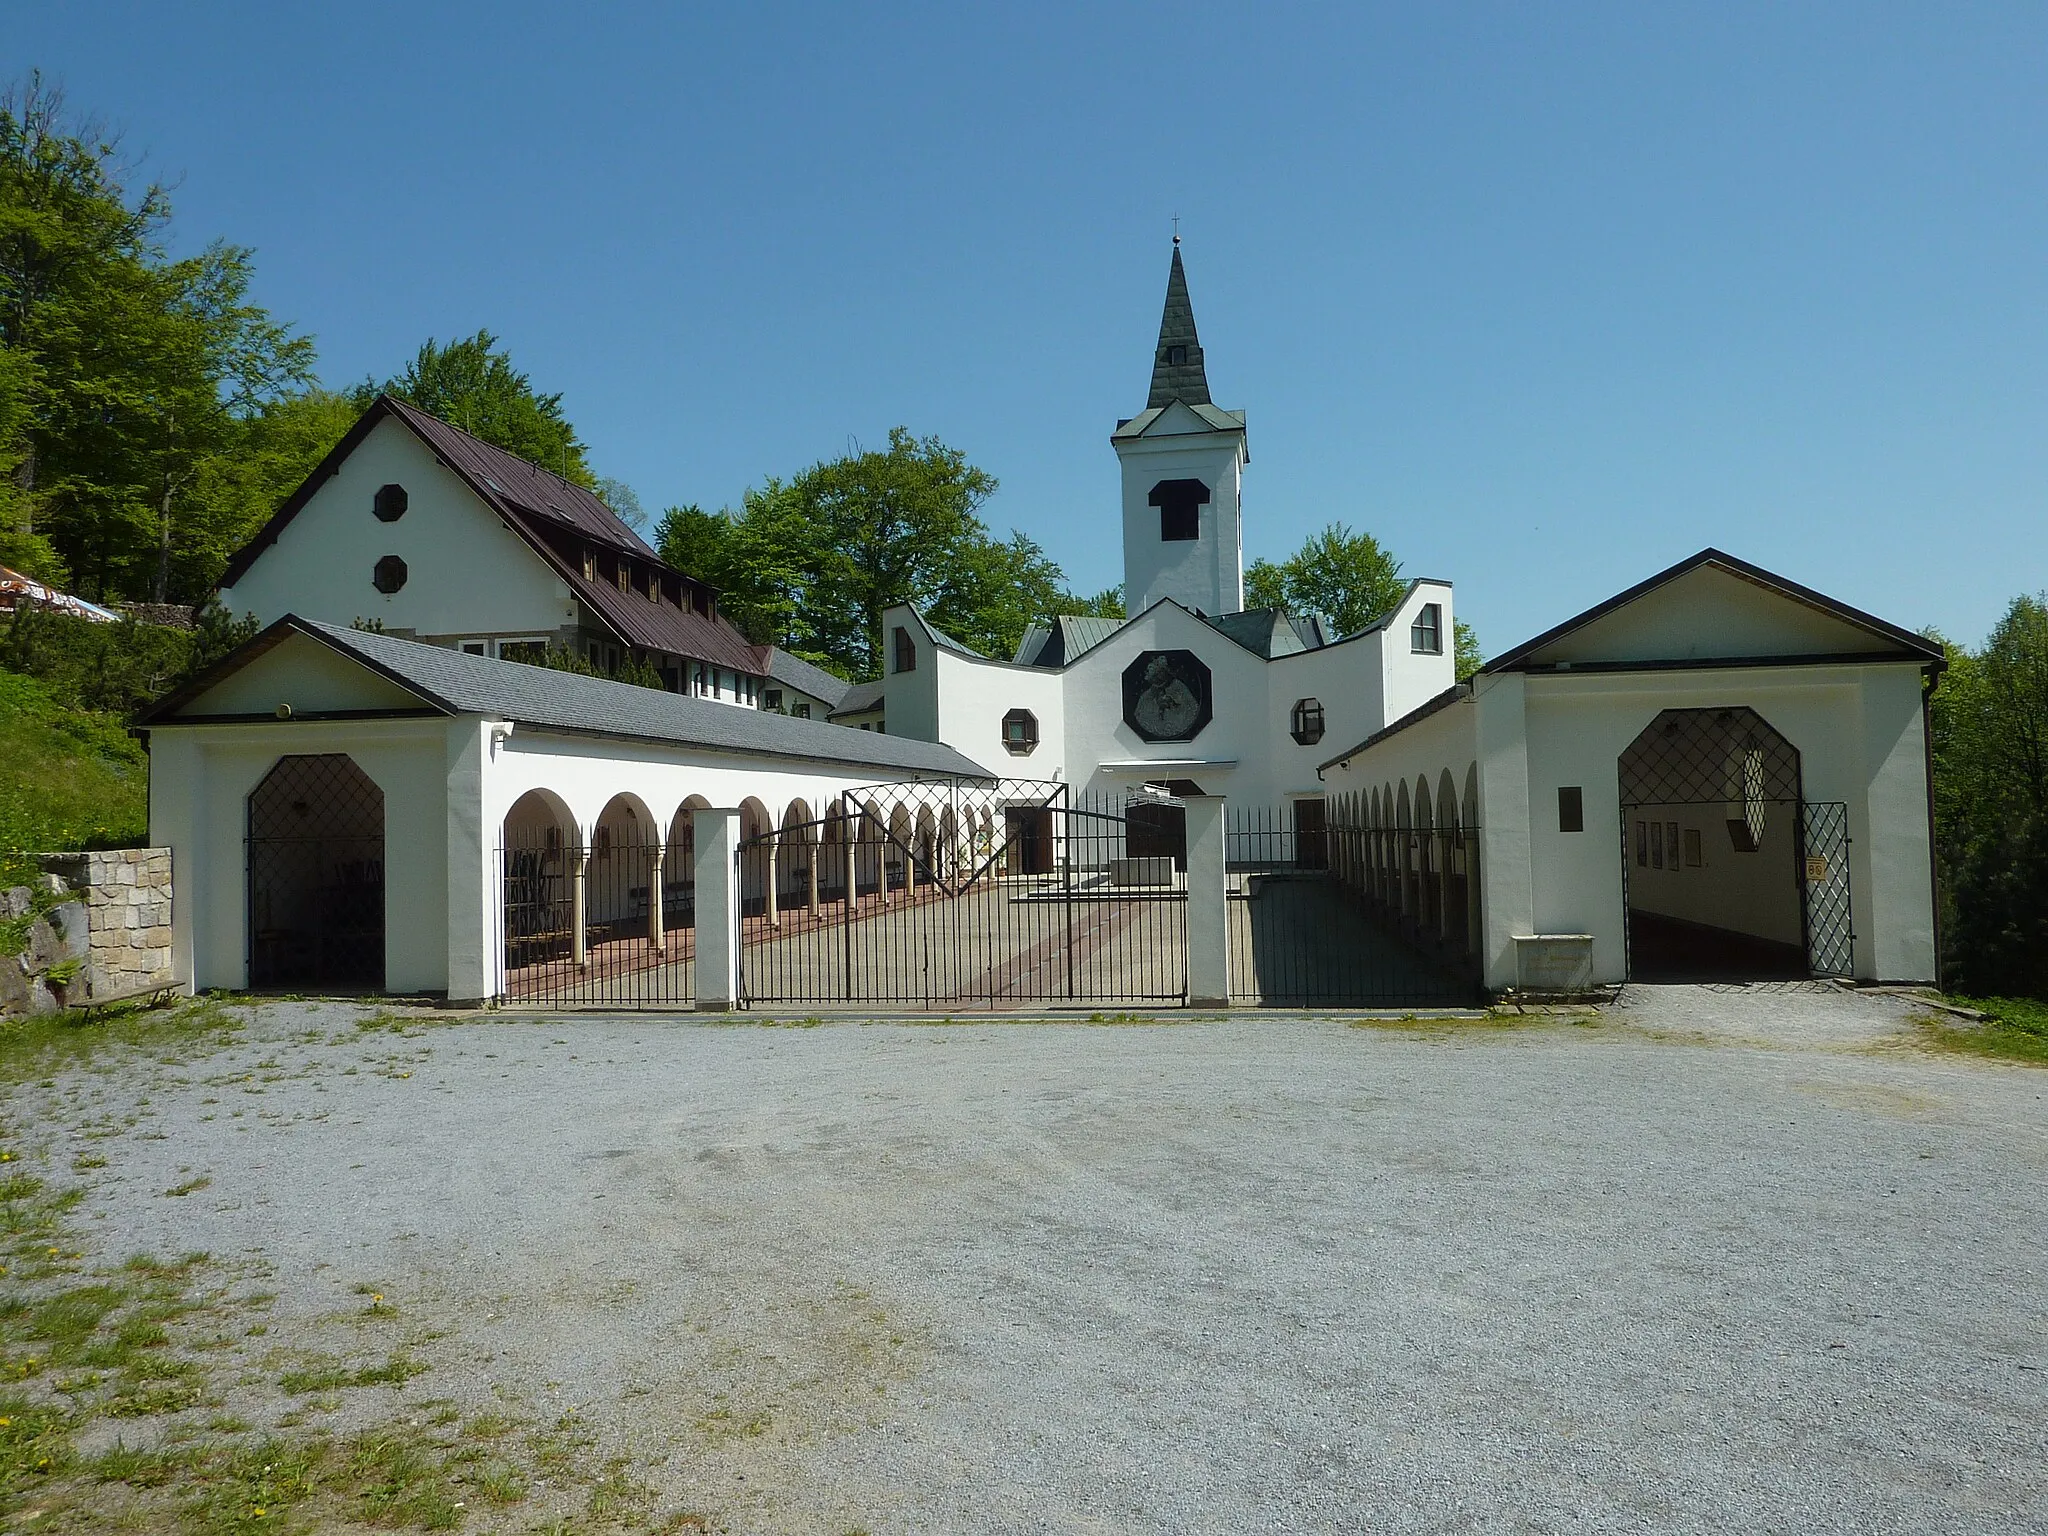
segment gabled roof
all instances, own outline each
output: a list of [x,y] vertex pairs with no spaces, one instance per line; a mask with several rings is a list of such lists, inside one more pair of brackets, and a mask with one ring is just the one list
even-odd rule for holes
[[1313,616],[1293,617],[1284,608],[1249,609],[1226,615],[1201,615],[1204,621],[1245,648],[1267,660],[1320,648],[1328,643],[1320,619]]
[[622,642],[645,649],[667,652],[747,672],[762,671],[762,652],[724,620],[647,598],[583,576],[580,560],[567,558],[552,547],[550,535],[576,548],[584,538],[709,591],[707,585],[670,567],[593,492],[454,427],[394,397],[380,394],[340,441],[247,545],[231,559],[217,586],[231,589],[373,429],[388,418],[405,426],[553,570]]
[[[1185,276],[1178,234],[1174,238],[1167,288],[1147,403],[1148,409],[1163,407],[1176,399],[1193,406],[1210,404],[1211,397]],[[1172,349],[1180,349],[1181,361],[1169,361]]]
[[1124,626],[1126,619],[1090,615],[1058,615],[1047,624],[1030,626],[1020,644],[1012,661],[1018,664],[1046,667],[1061,666],[1108,638]]
[[[1800,652],[1779,656],[1757,656],[1742,652],[1723,657],[1675,657],[1667,659],[1696,667],[1726,660],[1755,664],[1762,661],[1917,661],[1944,664],[1947,656],[1939,644],[1711,546],[1537,636],[1487,663],[1480,671],[1488,674],[1530,670],[1547,665],[1541,653],[1574,635],[1698,571],[1713,570],[1749,584],[1847,628],[1850,640],[1862,639],[1851,650]],[[1642,657],[1593,658],[1569,661],[1573,669],[1643,665]]]
[[643,559],[658,560],[658,556],[592,492],[472,436],[396,398],[380,393],[344,436],[247,544],[231,558],[217,586],[231,589],[377,425],[393,418],[411,430],[447,468],[511,523],[517,513],[551,522]]
[[350,658],[419,699],[428,710],[448,715],[474,715],[532,727],[765,756],[984,778],[987,772],[950,747],[837,726],[533,666],[469,655],[460,651],[286,615],[200,677],[141,714],[139,726],[174,725],[181,710],[258,656],[299,635]]
[[843,678],[780,648],[771,646],[767,648],[766,677],[825,702],[829,709],[836,708],[853,685]]
[[1178,403],[1204,423],[1209,431],[1243,433],[1246,429],[1246,414],[1241,411],[1227,411],[1206,403],[1168,402],[1165,406],[1150,407],[1135,417],[1120,422],[1111,435],[1111,442],[1135,439],[1148,435],[1153,427]]
[[850,686],[830,713],[835,717],[867,712],[883,703],[885,688],[883,680],[872,680]]

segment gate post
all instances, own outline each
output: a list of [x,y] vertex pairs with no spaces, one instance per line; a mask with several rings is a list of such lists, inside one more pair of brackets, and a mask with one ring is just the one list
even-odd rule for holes
[[1230,959],[1225,798],[1218,796],[1184,796],[1187,863],[1187,946],[1188,1003],[1197,1007],[1228,1007],[1230,998]]
[[737,1004],[740,933],[740,897],[737,854],[740,837],[741,810],[708,808],[693,811],[695,855],[695,1008],[700,1011],[729,1011]]

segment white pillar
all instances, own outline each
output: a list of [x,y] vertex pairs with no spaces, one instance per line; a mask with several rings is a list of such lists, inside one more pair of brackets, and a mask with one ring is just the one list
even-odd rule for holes
[[778,896],[781,839],[779,834],[772,829],[765,834],[768,840],[766,846],[765,902],[764,907],[766,923],[769,928],[779,927]]
[[649,879],[649,913],[650,939],[656,952],[665,951],[665,921],[663,899],[663,890],[665,859],[665,845],[654,850]]
[[812,828],[815,836],[804,844],[806,859],[806,911],[814,918],[818,915],[819,864],[824,845],[821,828]]
[[[1497,989],[1513,986],[1517,978],[1516,936],[1538,933],[1535,923],[1525,677],[1518,673],[1503,673],[1480,679],[1474,693],[1479,747],[1480,796],[1479,821],[1481,861],[1484,872],[1482,973],[1485,986]],[[1620,979],[1620,952],[1626,921],[1617,859],[1607,905],[1613,964],[1603,972],[1600,963],[1602,946],[1596,943],[1596,979]]]
[[571,907],[572,933],[572,961],[579,966],[588,965],[587,926],[586,875],[589,850],[580,844],[570,852],[572,862],[571,875],[572,896]]
[[446,995],[451,1002],[482,1002],[502,992],[502,875],[496,828],[484,824],[484,781],[491,759],[492,723],[460,718],[449,723],[446,741],[445,801],[447,896]]
[[695,1007],[701,1011],[730,1011],[738,1001],[738,973],[741,911],[736,852],[740,839],[740,810],[709,808],[693,812],[695,852]]
[[1187,851],[1188,1002],[1197,1007],[1228,1007],[1230,997],[1230,958],[1225,810],[1226,800],[1219,796],[1184,796]]

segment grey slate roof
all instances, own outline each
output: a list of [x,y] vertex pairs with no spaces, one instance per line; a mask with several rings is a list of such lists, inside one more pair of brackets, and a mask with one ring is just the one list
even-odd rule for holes
[[880,679],[851,685],[831,712],[835,716],[864,712],[882,703],[885,685]]
[[[1174,241],[1167,289],[1147,404],[1148,409],[1162,407],[1177,399],[1192,406],[1210,404],[1211,397],[1186,281],[1178,236]],[[1169,362],[1169,348],[1185,348],[1183,362]]]
[[766,675],[773,681],[802,692],[826,703],[829,709],[836,709],[847,692],[853,685],[844,679],[778,647],[769,647]]
[[1320,619],[1310,616],[1295,618],[1282,609],[1254,609],[1223,615],[1203,615],[1205,622],[1245,648],[1267,660],[1318,648],[1328,643]]
[[467,653],[286,615],[195,682],[159,703],[137,721],[143,725],[169,723],[185,703],[293,633],[302,634],[359,660],[443,713],[509,720],[521,725],[739,753],[987,779],[987,772],[949,746],[858,730]]
[[[1191,405],[1181,401],[1184,406],[1205,423],[1208,429],[1220,432],[1245,432],[1247,415],[1242,411],[1227,411],[1210,404]],[[1170,407],[1162,406],[1150,408],[1133,418],[1120,422],[1111,435],[1112,442],[1143,437]]]
[[1124,626],[1128,620],[1087,615],[1059,615],[1047,625],[1033,625],[1027,631],[1013,659],[1018,664],[1048,667],[1062,666],[1111,636]]

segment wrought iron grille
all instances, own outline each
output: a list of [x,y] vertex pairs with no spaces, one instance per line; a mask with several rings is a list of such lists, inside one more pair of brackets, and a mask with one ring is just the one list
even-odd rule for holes
[[1855,940],[1851,895],[1847,804],[1837,802],[1807,802],[1801,809],[1801,869],[1808,966],[1814,976],[1854,976]]
[[590,848],[570,845],[544,831],[506,839],[499,848],[504,995],[509,1000],[551,1006],[596,1006],[626,1008],[688,1007],[695,1001],[694,865],[683,844],[607,836]]
[[1663,710],[1619,757],[1620,797],[1624,805],[1646,805],[1795,801],[1801,798],[1799,752],[1760,716],[1746,706],[1711,709]]
[[1452,825],[1434,829],[1374,829],[1331,818],[1320,800],[1280,807],[1230,806],[1226,826],[1233,1001],[1265,1007],[1387,1007],[1467,1004],[1477,997],[1476,929],[1478,844],[1475,830]]
[[339,988],[381,990],[385,983],[384,796],[374,782],[345,754],[282,757],[249,796],[246,870],[249,985],[255,988]]
[[740,967],[742,1003],[880,1002],[934,1009],[1000,1009],[1039,1004],[1184,1000],[1186,993],[1186,878],[1171,854],[1136,851],[1124,801],[1076,798],[1065,784],[1008,779],[987,785],[946,782],[876,786],[848,793],[826,817],[752,838],[737,853],[743,917]]

